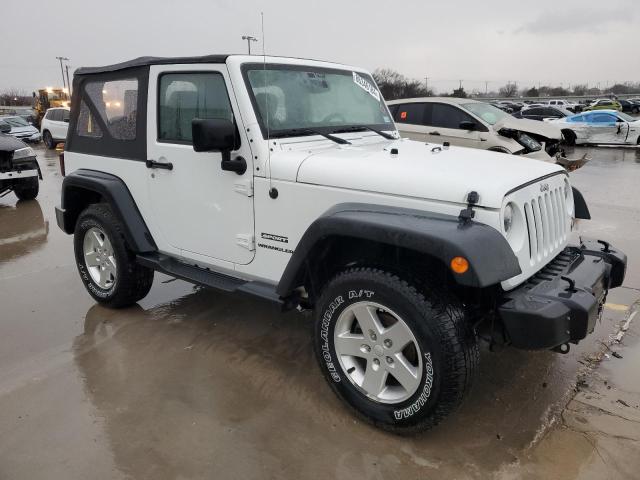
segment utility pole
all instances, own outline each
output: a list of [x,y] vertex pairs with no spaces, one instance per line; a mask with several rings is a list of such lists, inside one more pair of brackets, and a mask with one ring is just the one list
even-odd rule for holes
[[242,39],[247,41],[248,49],[248,54],[251,55],[251,42],[256,42],[258,41],[257,38],[256,38],[252,36],[244,35],[243,34]]
[[429,95],[428,82],[429,77],[427,76],[425,76],[425,85],[426,95]]
[[63,87],[66,87],[66,85],[64,73],[63,64],[62,65],[63,60],[66,61],[70,60],[66,57],[58,56],[55,58],[58,59],[60,62],[61,73],[62,75]]
[[68,63],[65,67],[66,71],[67,84],[68,92],[69,99],[71,99],[71,92],[72,94],[71,84],[69,78],[69,67]]
[[486,81],[485,82],[485,96],[489,95],[488,94],[488,83],[490,82]]

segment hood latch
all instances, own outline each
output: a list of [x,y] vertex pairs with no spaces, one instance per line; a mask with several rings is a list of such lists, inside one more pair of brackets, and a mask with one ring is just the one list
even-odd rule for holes
[[477,204],[479,200],[479,194],[475,191],[470,191],[467,196],[467,206],[465,209],[461,210],[458,217],[462,225],[472,220],[475,216],[475,212],[472,207]]

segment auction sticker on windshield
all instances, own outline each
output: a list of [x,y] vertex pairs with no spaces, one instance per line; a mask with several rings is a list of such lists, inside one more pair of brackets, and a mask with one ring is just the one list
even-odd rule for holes
[[353,73],[353,80],[356,84],[362,88],[379,101],[380,101],[380,94],[376,87],[369,82],[365,79],[360,76],[355,72],[351,72]]

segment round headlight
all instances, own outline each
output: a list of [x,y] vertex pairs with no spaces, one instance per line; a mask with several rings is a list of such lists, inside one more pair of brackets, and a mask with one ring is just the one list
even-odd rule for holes
[[505,208],[503,214],[503,226],[505,233],[509,233],[511,229],[513,222],[513,207],[511,203],[510,203],[505,206]]

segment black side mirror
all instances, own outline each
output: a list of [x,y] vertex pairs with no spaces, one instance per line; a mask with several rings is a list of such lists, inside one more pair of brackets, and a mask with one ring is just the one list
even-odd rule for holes
[[244,158],[240,156],[231,161],[230,152],[238,147],[238,137],[236,128],[233,122],[225,119],[204,119],[194,118],[192,121],[192,131],[193,147],[194,151],[199,152],[217,151],[222,153],[222,157],[221,166],[222,170],[233,171],[240,175],[244,174],[247,168],[247,164]]
[[472,131],[477,129],[477,125],[475,122],[469,121],[464,121],[460,122],[459,127],[460,129],[465,130]]
[[65,123],[69,123],[70,119],[69,121],[69,118],[63,118],[63,122]]
[[0,133],[8,133],[10,132],[12,128],[8,123],[4,122],[0,122]]

